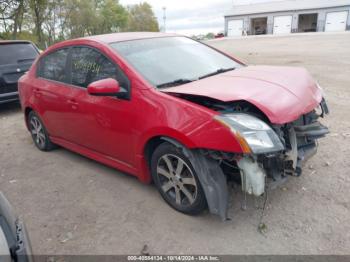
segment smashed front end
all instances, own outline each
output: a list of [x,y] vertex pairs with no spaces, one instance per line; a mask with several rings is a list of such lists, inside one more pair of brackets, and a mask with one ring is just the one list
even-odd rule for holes
[[324,99],[323,99],[319,106],[318,110],[314,110],[307,114],[303,115],[295,121],[284,125],[276,125],[272,127],[284,145],[284,151],[273,154],[265,154],[257,156],[257,160],[266,171],[268,177],[277,182],[285,179],[288,175],[295,176],[300,176],[302,173],[302,165],[317,152],[317,140],[329,133],[328,128],[323,125],[318,121],[320,117],[324,117],[324,115],[330,113]]
[[317,152],[317,140],[323,137],[329,132],[328,128],[323,125],[319,122],[319,118],[329,113],[328,108],[323,98],[319,107],[306,114],[301,116],[295,121],[281,125],[268,124],[260,119],[258,115],[251,112],[237,112],[219,115],[218,120],[232,129],[238,139],[241,139],[241,143],[244,154],[225,154],[213,156],[213,152],[206,152],[213,157],[222,161],[222,168],[227,177],[234,176],[239,174],[243,192],[257,196],[262,195],[265,191],[267,180],[270,187],[275,187],[285,181],[288,176],[300,176],[302,173],[302,167],[305,162]]
[[316,153],[318,144],[317,140],[330,132],[327,128],[318,121],[330,112],[324,99],[311,112],[301,115],[296,120],[282,124],[273,124],[266,115],[254,105],[244,100],[231,102],[225,102],[209,98],[184,94],[176,94],[176,96],[210,109],[219,113],[214,118],[219,124],[229,129],[241,148],[241,153],[234,153],[202,148],[193,157],[193,165],[199,175],[199,179],[205,192],[210,212],[221,216],[223,220],[227,219],[228,199],[227,182],[236,182],[241,184],[243,192],[256,196],[262,196],[266,191],[267,187],[272,189],[286,181],[289,176],[300,176],[302,172],[302,166],[308,159]]
[[[321,124],[318,120],[329,113],[328,108],[323,98],[318,107],[306,114],[302,115],[296,120],[292,122],[280,125],[271,124],[255,107],[246,103],[246,102],[227,105],[225,109],[218,110],[221,114],[216,117],[217,121],[229,128],[239,142],[243,153],[236,154],[211,150],[201,150],[201,154],[208,158],[216,160],[219,164],[223,173],[229,181],[239,182],[242,186],[242,191],[252,195],[259,196],[265,193],[267,187],[274,188],[287,180],[288,176],[300,176],[302,173],[302,165],[317,152],[317,140],[323,137],[329,132],[328,128]],[[224,220],[227,212],[222,209],[220,213]]]

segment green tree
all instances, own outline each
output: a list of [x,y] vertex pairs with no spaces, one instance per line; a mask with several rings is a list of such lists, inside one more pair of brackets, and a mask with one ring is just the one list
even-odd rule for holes
[[77,0],[67,0],[66,3],[65,17],[66,21],[66,25],[65,25],[67,32],[69,38],[75,38],[93,34],[95,23],[98,23],[98,19],[95,8],[95,1],[89,0],[83,0],[85,1]]
[[105,0],[102,4],[100,9],[99,16],[99,25],[96,33],[102,34],[103,33],[107,33],[118,32],[122,30],[126,27],[128,18],[128,14],[126,9],[122,6],[120,5],[118,1],[114,0]]
[[18,31],[20,32],[22,29],[22,24],[25,11],[25,6],[27,1],[23,0],[11,0],[3,1],[5,0],[0,0],[0,28],[3,28],[3,36],[5,32],[7,36],[8,37],[16,40]]
[[66,0],[66,26],[69,32],[69,37],[73,38],[82,36],[99,34],[117,32],[125,28],[127,21],[127,12],[125,8],[119,4],[118,0]]
[[129,10],[127,31],[144,31],[157,32],[159,31],[159,27],[158,22],[153,12],[151,7],[148,3],[144,2],[142,3],[131,6],[129,6]]
[[44,40],[42,28],[43,22],[47,19],[47,15],[46,11],[48,6],[48,1],[46,0],[29,0],[29,6],[32,13],[32,18],[35,26],[34,31],[37,38],[38,46],[43,47],[44,45]]
[[142,3],[137,5],[128,7],[128,10],[118,2],[120,0],[0,0],[0,39],[26,39],[34,41],[41,49],[56,42],[71,38],[81,37],[90,35],[126,31],[159,31],[158,23],[150,5],[146,3]]
[[26,3],[24,0],[18,0],[17,3],[18,3],[17,7],[14,11],[14,19],[13,17],[14,22],[13,29],[12,38],[15,39],[17,38],[17,33],[22,31],[22,22],[23,24],[24,11]]

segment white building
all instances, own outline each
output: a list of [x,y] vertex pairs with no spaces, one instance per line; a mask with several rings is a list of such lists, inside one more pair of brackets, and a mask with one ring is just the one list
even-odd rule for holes
[[246,33],[251,35],[264,34],[286,34],[298,32],[343,31],[350,29],[350,0],[283,0],[276,2],[271,2],[243,5],[234,5],[230,11],[225,14],[225,34],[228,36],[238,36]]

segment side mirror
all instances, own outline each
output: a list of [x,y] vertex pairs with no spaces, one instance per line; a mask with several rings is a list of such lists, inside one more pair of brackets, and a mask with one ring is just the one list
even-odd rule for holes
[[117,80],[110,78],[106,78],[108,79],[104,79],[90,83],[87,88],[87,90],[90,95],[99,96],[114,96],[118,97],[118,93],[119,95],[121,91],[121,88]]

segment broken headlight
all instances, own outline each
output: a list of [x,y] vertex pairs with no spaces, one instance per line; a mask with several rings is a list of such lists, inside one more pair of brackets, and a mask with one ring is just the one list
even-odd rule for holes
[[271,127],[261,120],[253,116],[247,114],[241,113],[233,113],[231,114],[226,114],[215,116],[215,119],[230,129],[236,137],[241,146],[244,153],[252,153],[257,154],[273,152],[284,150],[284,147],[280,140],[276,134],[271,128]]

